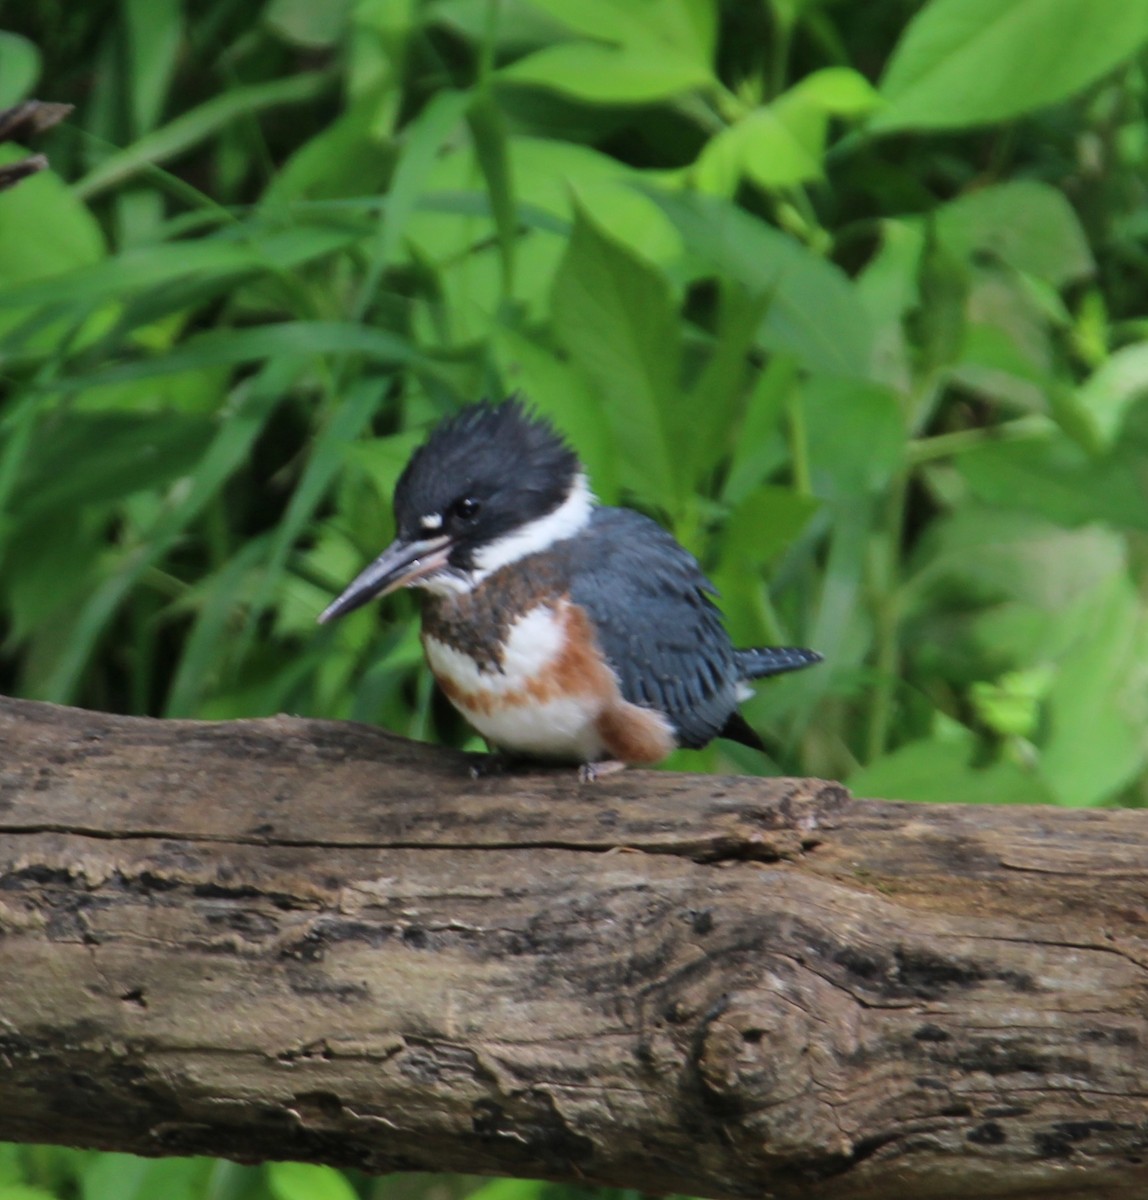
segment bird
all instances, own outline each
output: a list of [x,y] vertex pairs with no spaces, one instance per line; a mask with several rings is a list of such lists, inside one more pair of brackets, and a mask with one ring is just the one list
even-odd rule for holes
[[719,737],[766,749],[737,706],[752,694],[749,681],[807,667],[822,660],[814,650],[792,647],[734,648],[713,598],[718,594],[693,556],[660,524],[635,510],[598,504],[576,452],[553,426],[518,396],[472,404],[438,424],[406,464],[393,494],[396,537],[317,618],[326,623],[402,587],[421,590],[421,640],[426,660],[442,692],[501,760],[576,764],[582,780],[595,780],[630,765],[656,764],[678,747],[699,748]]

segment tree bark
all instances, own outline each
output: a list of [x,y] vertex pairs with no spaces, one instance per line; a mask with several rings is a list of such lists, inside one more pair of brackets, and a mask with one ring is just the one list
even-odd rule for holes
[[163,1153],[308,1159],[374,1171],[445,1170],[537,1176],[718,1197],[903,1200],[925,1197],[1141,1197],[1148,1193],[1147,815],[1142,812],[927,806],[852,799],[835,783],[631,772],[587,786],[569,770],[470,780],[464,757],[351,724],[279,718],[216,724],[127,718],[0,700],[0,1137]]

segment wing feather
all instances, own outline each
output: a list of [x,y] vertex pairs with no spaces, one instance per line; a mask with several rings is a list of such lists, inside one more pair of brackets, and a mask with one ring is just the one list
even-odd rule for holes
[[670,719],[681,745],[699,747],[721,734],[736,706],[740,669],[719,612],[711,598],[715,591],[693,557],[654,521],[628,509],[599,508],[585,533],[565,544],[571,556],[571,599],[585,610],[596,628],[600,644],[627,700],[660,711]]

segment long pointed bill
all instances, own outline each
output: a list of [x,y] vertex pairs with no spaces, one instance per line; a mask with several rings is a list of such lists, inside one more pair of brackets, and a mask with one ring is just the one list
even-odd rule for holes
[[375,560],[356,577],[352,582],[317,618],[319,623],[324,623],[357,609],[376,597],[381,597],[399,588],[412,585],[446,566],[451,547],[450,536],[441,536],[410,542],[396,540]]

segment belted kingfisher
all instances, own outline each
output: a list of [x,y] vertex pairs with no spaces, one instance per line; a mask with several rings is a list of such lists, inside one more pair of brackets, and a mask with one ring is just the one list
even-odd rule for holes
[[806,667],[821,660],[815,651],[793,648],[734,649],[710,595],[717,594],[693,557],[653,520],[632,510],[597,505],[577,455],[551,426],[514,397],[497,404],[477,403],[439,425],[404,468],[393,498],[397,537],[317,619],[328,622],[400,587],[422,588],[422,641],[428,664],[445,695],[492,747],[511,756],[581,764],[586,779],[632,764],[654,764],[679,746],[699,748],[720,736],[765,749],[736,706],[751,694],[747,681]]

